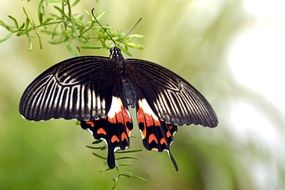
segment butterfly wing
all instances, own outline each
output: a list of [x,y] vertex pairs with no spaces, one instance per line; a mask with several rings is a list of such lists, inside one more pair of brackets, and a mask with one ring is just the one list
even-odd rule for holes
[[108,145],[108,154],[107,163],[110,168],[115,168],[115,162],[114,152],[115,148],[124,149],[129,145],[129,139],[133,126],[131,117],[129,113],[124,98],[123,100],[122,83],[120,77],[116,72],[114,64],[111,59],[105,57],[91,56],[82,56],[63,61],[53,66],[44,72],[31,83],[25,91],[20,101],[19,111],[27,119],[36,121],[41,120],[47,120],[53,118],[76,119],[81,121],[81,128],[90,130],[96,139],[104,139]]
[[133,59],[127,59],[126,62],[127,63],[126,68],[130,81],[137,97],[137,102],[136,106],[137,110],[137,119],[144,145],[147,150],[167,151],[176,170],[178,171],[178,166],[173,156],[170,151],[170,146],[173,141],[173,137],[177,129],[177,125],[190,124],[198,124],[210,127],[215,127],[218,121],[215,113],[210,105],[207,101],[195,88],[182,78],[171,71],[163,67],[148,61]]
[[161,120],[169,124],[181,125],[188,124],[199,124],[204,126],[213,127],[217,126],[218,121],[215,112],[211,106],[201,93],[185,80],[171,71],[157,64],[147,61],[135,59],[127,59],[127,72],[132,83],[135,88],[141,92],[136,94],[141,94],[141,98],[145,98],[146,102],[157,117]]
[[112,68],[112,64],[107,64],[111,61],[109,58],[93,56],[81,56],[63,61],[53,66],[44,72],[29,85],[23,94],[20,101],[19,111],[26,119],[35,121],[42,120],[47,120],[53,118],[76,119],[81,120],[96,119],[100,116],[106,114],[111,106],[112,96],[115,81]]

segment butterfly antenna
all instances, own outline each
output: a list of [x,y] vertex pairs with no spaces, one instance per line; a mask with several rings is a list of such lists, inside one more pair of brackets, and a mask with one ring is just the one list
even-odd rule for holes
[[94,13],[94,9],[93,7],[92,11],[91,11],[93,16],[95,20],[104,31],[109,37],[114,44],[116,46],[117,46],[115,41],[113,39],[109,32],[108,33],[107,28],[103,27],[103,26],[96,17]]
[[[121,41],[124,41],[127,36],[133,31],[142,19],[142,16],[129,31],[123,38]],[[121,42],[117,45],[119,46]]]

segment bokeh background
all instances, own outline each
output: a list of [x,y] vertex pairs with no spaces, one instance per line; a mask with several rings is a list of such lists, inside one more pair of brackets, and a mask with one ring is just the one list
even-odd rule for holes
[[[284,144],[284,99],[285,95],[284,84],[285,43],[284,4],[281,0],[215,0],[211,1],[201,0],[128,0],[106,1],[82,0],[77,10],[96,8],[97,12],[108,11],[102,19],[103,23],[111,25],[114,29],[128,31],[139,18],[143,16],[143,21],[137,26],[134,32],[144,35],[143,39],[137,42],[144,46],[144,50],[130,50],[133,57],[151,60],[174,71],[189,81],[205,95],[216,111],[219,118],[218,128],[211,129],[198,126],[183,126],[178,129],[172,149],[180,168],[178,174],[174,169],[166,153],[151,152],[144,150],[133,155],[137,158],[134,165],[120,170],[131,172],[148,180],[147,182],[131,178],[121,178],[116,189],[191,189],[196,190],[285,189]],[[47,43],[48,39],[44,40],[44,47],[41,51],[37,45],[29,53],[27,39],[13,37],[0,45],[0,189],[111,189],[113,182],[112,178],[117,175],[116,171],[98,172],[106,167],[103,161],[92,155],[93,151],[85,147],[93,141],[92,136],[75,124],[75,121],[53,120],[46,122],[30,122],[21,118],[17,108],[22,93],[29,83],[45,69],[62,60],[73,56],[62,46],[55,46]],[[22,6],[32,13],[37,9],[37,1],[28,2],[19,0],[1,1],[0,19],[8,21],[7,15],[23,18]],[[132,147],[142,148],[139,132],[134,124],[136,139],[132,139]],[[107,50],[92,50],[81,54],[110,55]],[[6,33],[0,27],[0,37]]]

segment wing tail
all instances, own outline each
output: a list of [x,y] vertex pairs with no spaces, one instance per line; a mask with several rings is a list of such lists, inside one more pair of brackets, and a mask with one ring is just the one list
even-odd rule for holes
[[158,118],[152,110],[149,105],[145,99],[140,99],[138,100],[137,109],[137,117],[138,123],[141,133],[142,139],[144,146],[147,150],[157,150],[158,152],[167,151],[172,162],[176,170],[178,171],[178,167],[176,162],[173,156],[170,151],[170,147],[174,139],[173,137],[175,133],[177,130],[177,126],[172,124],[168,124]]

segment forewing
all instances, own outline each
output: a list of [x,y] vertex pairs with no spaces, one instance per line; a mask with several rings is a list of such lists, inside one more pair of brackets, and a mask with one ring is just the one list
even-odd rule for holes
[[201,93],[185,80],[171,71],[161,66],[151,62],[137,59],[126,59],[126,69],[139,100],[145,98],[148,104],[158,118],[168,124],[182,125],[185,124],[199,124],[204,126],[213,127],[217,125],[218,121],[215,113],[211,106]]
[[106,114],[110,108],[112,99],[112,93],[114,86],[114,79],[113,68],[109,58],[94,56],[83,56],[69,59],[61,62],[53,66],[44,72],[33,81],[27,88],[21,97],[19,110],[23,117],[27,119],[36,121],[41,120],[47,120],[53,118],[75,119],[82,120],[87,120],[96,119],[101,116]]

